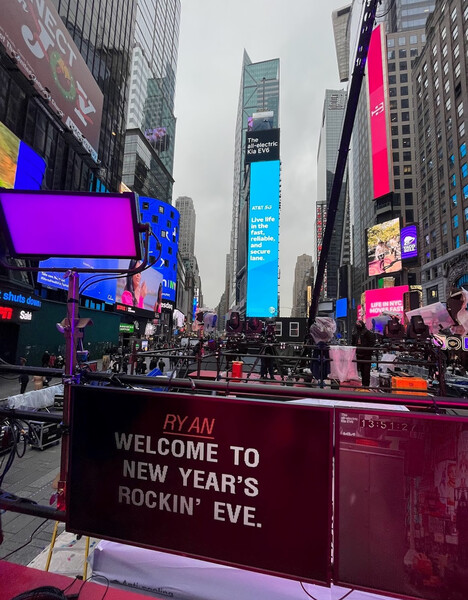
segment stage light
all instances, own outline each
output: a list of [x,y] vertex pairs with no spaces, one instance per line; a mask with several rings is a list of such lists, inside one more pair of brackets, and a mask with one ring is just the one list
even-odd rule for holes
[[408,338],[418,340],[428,339],[430,335],[429,331],[429,327],[425,324],[423,318],[419,315],[412,315],[411,318],[407,333],[408,333]]
[[384,337],[391,339],[403,339],[405,336],[405,329],[403,324],[399,321],[397,317],[392,317],[387,323],[384,328]]

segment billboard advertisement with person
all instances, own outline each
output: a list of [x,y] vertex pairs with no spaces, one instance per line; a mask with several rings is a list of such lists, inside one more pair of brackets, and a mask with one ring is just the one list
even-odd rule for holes
[[401,249],[400,222],[399,217],[373,226],[367,230],[368,273],[369,277],[398,272],[402,270]]
[[[163,278],[162,274],[151,266],[138,273],[130,273],[126,276],[117,279],[116,302],[132,307],[150,311],[156,313],[161,313],[163,282]],[[135,270],[142,262],[133,260],[121,260],[118,267],[122,269]]]

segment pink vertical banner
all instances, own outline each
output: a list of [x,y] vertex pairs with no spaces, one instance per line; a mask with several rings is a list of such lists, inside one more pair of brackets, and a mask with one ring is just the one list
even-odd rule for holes
[[368,54],[368,63],[367,61],[369,99],[370,121],[372,152],[372,163],[374,194],[375,199],[390,192],[390,184],[388,150],[388,140],[386,118],[386,103],[384,83],[383,42],[383,33],[382,26],[378,25],[374,30],[372,34]]

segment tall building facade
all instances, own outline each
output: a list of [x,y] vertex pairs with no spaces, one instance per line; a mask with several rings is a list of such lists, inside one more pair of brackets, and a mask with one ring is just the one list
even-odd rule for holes
[[[41,3],[29,2],[27,13],[20,2],[4,3],[0,16],[1,43],[0,48],[0,124],[7,138],[28,146],[44,164],[44,171],[36,183],[38,188],[50,190],[91,191],[118,191],[121,182],[127,106],[127,90],[135,12],[135,0],[45,0]],[[66,296],[62,291],[43,288],[29,275],[19,274],[0,268],[0,282],[2,289],[9,288],[18,297],[27,297],[35,291],[41,295],[35,306],[41,307],[34,319],[34,328],[18,322],[2,324],[0,332],[0,357],[15,363],[18,354],[29,352],[28,363],[33,364],[46,348],[47,340],[54,339],[55,323],[64,318],[64,305],[49,300],[64,300]],[[113,316],[93,315],[94,327],[92,337],[98,343],[101,339],[118,340],[118,323],[114,339],[104,330]],[[40,33],[42,46],[34,45],[34,53],[25,40],[37,39]],[[27,160],[20,169],[24,174],[34,169],[33,163]],[[49,34],[52,21],[56,27],[54,36]],[[55,344],[63,343],[63,336],[56,336]],[[4,164],[2,160],[1,175],[4,186]],[[49,63],[55,65],[55,77],[51,72]]]
[[244,50],[241,77],[240,91],[236,124],[233,189],[232,222],[229,265],[228,304],[230,308],[236,307],[243,311],[245,307],[247,288],[247,233],[250,169],[245,167],[246,136],[255,114],[265,115],[265,126],[272,129],[279,129],[279,58],[260,62],[254,64]]
[[307,317],[307,289],[308,281],[312,268],[312,256],[305,254],[303,254],[297,257],[294,276],[293,293],[293,306],[291,312],[291,317]]
[[195,242],[196,220],[196,215],[192,198],[185,196],[181,196],[176,199],[175,205],[180,214],[180,223],[179,252],[183,258],[195,256]]
[[129,88],[129,97],[123,178],[124,183],[133,190],[142,195],[158,198],[167,202],[172,203],[173,166],[176,120],[174,114],[174,104],[181,7],[180,0],[136,0],[136,19],[132,50],[131,76]]
[[[318,265],[318,258],[322,249],[322,240],[327,218],[327,213],[335,172],[344,115],[345,113],[347,96],[345,90],[326,90],[322,116],[317,163],[317,194],[316,245],[314,249],[314,262]],[[347,169],[343,178],[343,180],[338,207],[336,214],[332,241],[329,248],[323,287],[321,296],[333,299],[338,296],[338,270],[342,260],[343,234],[350,229],[345,227],[347,184]]]
[[423,290],[423,303],[428,304],[446,300],[452,289],[466,287],[468,282],[468,165],[466,119],[465,108],[468,108],[468,88],[466,75],[468,67],[468,5],[463,0],[452,0],[437,4],[427,23],[428,36],[425,48],[413,65],[413,84],[415,93],[417,133],[416,143],[417,171],[420,183],[418,201],[420,232],[421,281]]
[[[411,65],[421,52],[426,41],[425,22],[434,7],[434,1],[422,0],[409,4],[403,0],[393,0],[378,10],[377,19],[381,36],[381,67],[384,80],[382,102],[377,106],[371,106],[369,102],[368,75],[364,81],[356,114],[349,158],[349,185],[353,267],[352,274],[352,287],[354,300],[359,304],[362,292],[378,286],[377,278],[368,276],[368,253],[366,239],[366,230],[373,225],[399,217],[403,225],[417,222],[417,164],[415,131],[417,126],[413,109],[413,92],[411,84]],[[370,119],[383,110],[385,115],[387,168],[389,184],[388,193],[380,195],[375,193],[375,184],[380,175],[373,173]],[[346,34],[350,49],[350,73],[353,65],[360,24],[361,3],[353,1]],[[414,285],[419,283],[419,268],[411,268],[392,274],[392,285],[406,284]]]

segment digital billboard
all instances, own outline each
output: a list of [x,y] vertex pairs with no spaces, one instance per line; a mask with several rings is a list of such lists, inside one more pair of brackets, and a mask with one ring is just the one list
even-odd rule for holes
[[409,287],[406,285],[395,287],[369,290],[365,291],[365,320],[367,328],[382,334],[384,328],[391,316],[398,316],[402,323],[404,319],[404,293],[409,291]]
[[41,157],[30,147],[21,140],[0,121],[0,187],[10,189],[20,189],[37,190],[41,188],[46,165],[45,160]]
[[246,137],[245,163],[247,164],[260,161],[279,161],[279,143],[280,129],[267,129],[257,131],[247,132]]
[[384,59],[386,48],[382,24],[378,26],[373,30],[368,52],[367,66],[371,138],[374,199],[387,194],[391,191],[389,161],[389,151],[386,110]]
[[68,279],[64,278],[64,274],[59,272],[47,271],[51,268],[76,269],[94,269],[97,274],[89,273],[80,273],[80,287],[85,288],[83,295],[112,304],[116,301],[116,274],[114,278],[109,279],[110,275],[101,274],[104,279],[103,281],[96,281],[101,278],[97,276],[102,269],[118,269],[118,259],[93,259],[59,258],[52,258],[39,263],[40,268],[44,270],[38,273],[37,281],[43,285],[52,288],[68,291]]
[[161,152],[169,149],[170,141],[170,137],[167,131],[167,127],[160,127],[156,128],[145,129],[144,134],[149,143],[157,150]]
[[251,165],[249,216],[248,221],[247,291],[247,302],[246,311],[247,317],[273,317],[278,315],[278,251],[279,217],[280,171],[280,160],[255,163]]
[[[163,291],[162,274],[151,266],[140,272],[116,279],[116,303],[152,312],[157,314],[161,313],[162,307]],[[140,261],[130,260],[119,260],[118,269],[123,269],[130,270],[138,267],[141,263]]]
[[257,131],[262,130],[273,129],[274,113],[273,111],[265,111],[261,112],[253,113],[251,117],[248,117],[248,131]]
[[0,40],[10,58],[37,91],[39,95],[70,131],[96,162],[99,141],[103,99],[103,95],[100,89],[51,0],[43,0],[39,2],[23,2],[13,1],[3,2],[0,14]]
[[343,318],[347,317],[348,309],[348,299],[346,298],[341,298],[336,300],[335,309],[335,314],[336,318]]
[[[142,223],[150,223],[153,234],[150,238],[149,250],[150,256],[157,260],[152,267],[162,274],[163,280],[163,300],[175,303],[176,297],[177,267],[177,259],[179,236],[180,215],[178,210],[173,206],[161,200],[153,198],[140,196],[139,203]],[[157,248],[159,242],[161,249]]]
[[400,223],[399,217],[373,226],[367,230],[368,276],[376,276],[385,274],[398,272],[402,270]]
[[402,228],[401,231],[401,254],[402,260],[417,259],[418,255],[418,233],[416,224],[412,224]]

